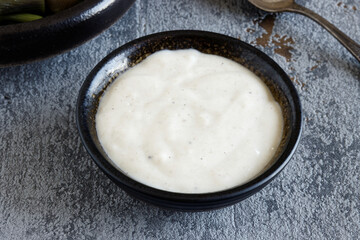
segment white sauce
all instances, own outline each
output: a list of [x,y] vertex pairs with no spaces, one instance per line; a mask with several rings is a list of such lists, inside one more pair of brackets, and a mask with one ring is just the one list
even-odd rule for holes
[[133,179],[153,187],[174,192],[189,193],[200,193],[220,191],[245,183],[258,175],[271,161],[282,138],[283,121],[281,109],[264,83],[248,69],[226,58],[201,53],[195,50],[179,50],[175,51],[163,50],[152,55],[123,74],[109,86],[100,102],[96,118],[96,129],[102,146],[115,165]]

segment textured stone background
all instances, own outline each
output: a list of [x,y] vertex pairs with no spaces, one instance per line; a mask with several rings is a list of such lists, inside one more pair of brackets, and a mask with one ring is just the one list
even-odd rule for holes
[[[334,38],[312,21],[300,15],[289,13],[270,15],[256,9],[243,0],[184,0],[180,1],[162,0],[139,0],[116,24],[96,38],[71,51],[56,57],[27,65],[0,69],[0,208],[0,239],[224,239],[359,239],[360,233],[360,119],[360,64]],[[234,206],[210,212],[194,213],[183,213],[163,210],[132,199],[106,178],[94,164],[82,146],[77,132],[75,120],[75,104],[79,88],[94,65],[115,48],[133,39],[150,33],[174,29],[201,29],[227,34],[254,45],[272,57],[292,77],[302,100],[305,118],[303,137],[295,155],[284,171],[261,192]],[[352,38],[360,42],[360,0],[355,0],[298,1],[328,19]]]

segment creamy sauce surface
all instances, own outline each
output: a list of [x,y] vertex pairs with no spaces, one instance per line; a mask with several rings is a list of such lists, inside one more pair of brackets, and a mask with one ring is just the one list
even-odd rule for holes
[[100,142],[108,156],[118,168],[132,178],[149,186],[168,191],[186,193],[200,193],[213,192],[228,189],[245,183],[257,176],[271,161],[282,138],[283,120],[280,106],[273,98],[268,88],[254,73],[237,63],[219,56],[204,54],[192,49],[175,51],[163,50],[153,54],[117,78],[107,89],[100,102],[96,116],[96,128]]

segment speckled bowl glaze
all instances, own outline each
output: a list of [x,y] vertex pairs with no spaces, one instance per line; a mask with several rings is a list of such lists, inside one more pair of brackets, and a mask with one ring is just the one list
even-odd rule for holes
[[[284,71],[270,58],[255,48],[237,39],[215,33],[199,31],[173,31],[149,35],[133,41],[115,50],[99,63],[92,71],[84,82],[79,94],[77,105],[77,120],[78,128],[83,144],[101,170],[113,181],[131,196],[161,207],[184,211],[199,211],[219,208],[234,204],[257,192],[271,181],[285,166],[289,161],[294,152],[300,138],[302,126],[302,113],[298,95],[291,81]],[[233,60],[247,67],[262,79],[270,89],[276,100],[280,103],[283,113],[285,125],[283,137],[273,162],[255,178],[248,183],[224,191],[202,194],[186,194],[163,191],[147,186],[132,179],[114,167],[104,151],[98,139],[95,127],[95,117],[100,97],[108,85],[118,76],[154,52],[164,49],[187,49],[190,48],[196,49],[204,53],[219,55]]]
[[110,26],[125,13],[135,0],[85,0],[68,9],[42,19],[30,22],[0,26],[0,67],[22,64],[42,59],[58,54],[75,47],[94,37]]

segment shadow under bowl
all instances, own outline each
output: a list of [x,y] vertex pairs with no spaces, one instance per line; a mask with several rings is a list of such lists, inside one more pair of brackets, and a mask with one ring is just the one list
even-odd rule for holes
[[[184,211],[200,211],[221,208],[238,202],[257,192],[271,181],[286,165],[292,156],[299,141],[302,128],[302,112],[299,97],[291,81],[284,71],[270,58],[262,52],[251,46],[237,39],[215,33],[200,31],[183,30],[159,33],[143,37],[128,43],[112,52],[94,68],[85,81],[79,93],[77,105],[77,120],[78,128],[83,144],[95,162],[104,173],[127,193],[136,198],[161,207]],[[245,184],[223,191],[199,194],[188,194],[169,192],[153,188],[138,182],[124,174],[113,165],[99,142],[95,126],[95,117],[100,98],[111,82],[124,72],[144,59],[150,54],[163,49],[175,50],[188,48],[196,49],[203,53],[214,54],[230,59],[243,65],[256,74],[267,85],[282,109],[284,120],[284,127],[283,136],[279,147],[271,164],[264,169],[257,177]]]
[[0,67],[3,67],[22,64],[46,58],[66,51],[78,46],[94,37],[109,27],[126,12],[135,0],[84,0],[70,8],[57,13],[32,22],[20,23],[0,26]]

